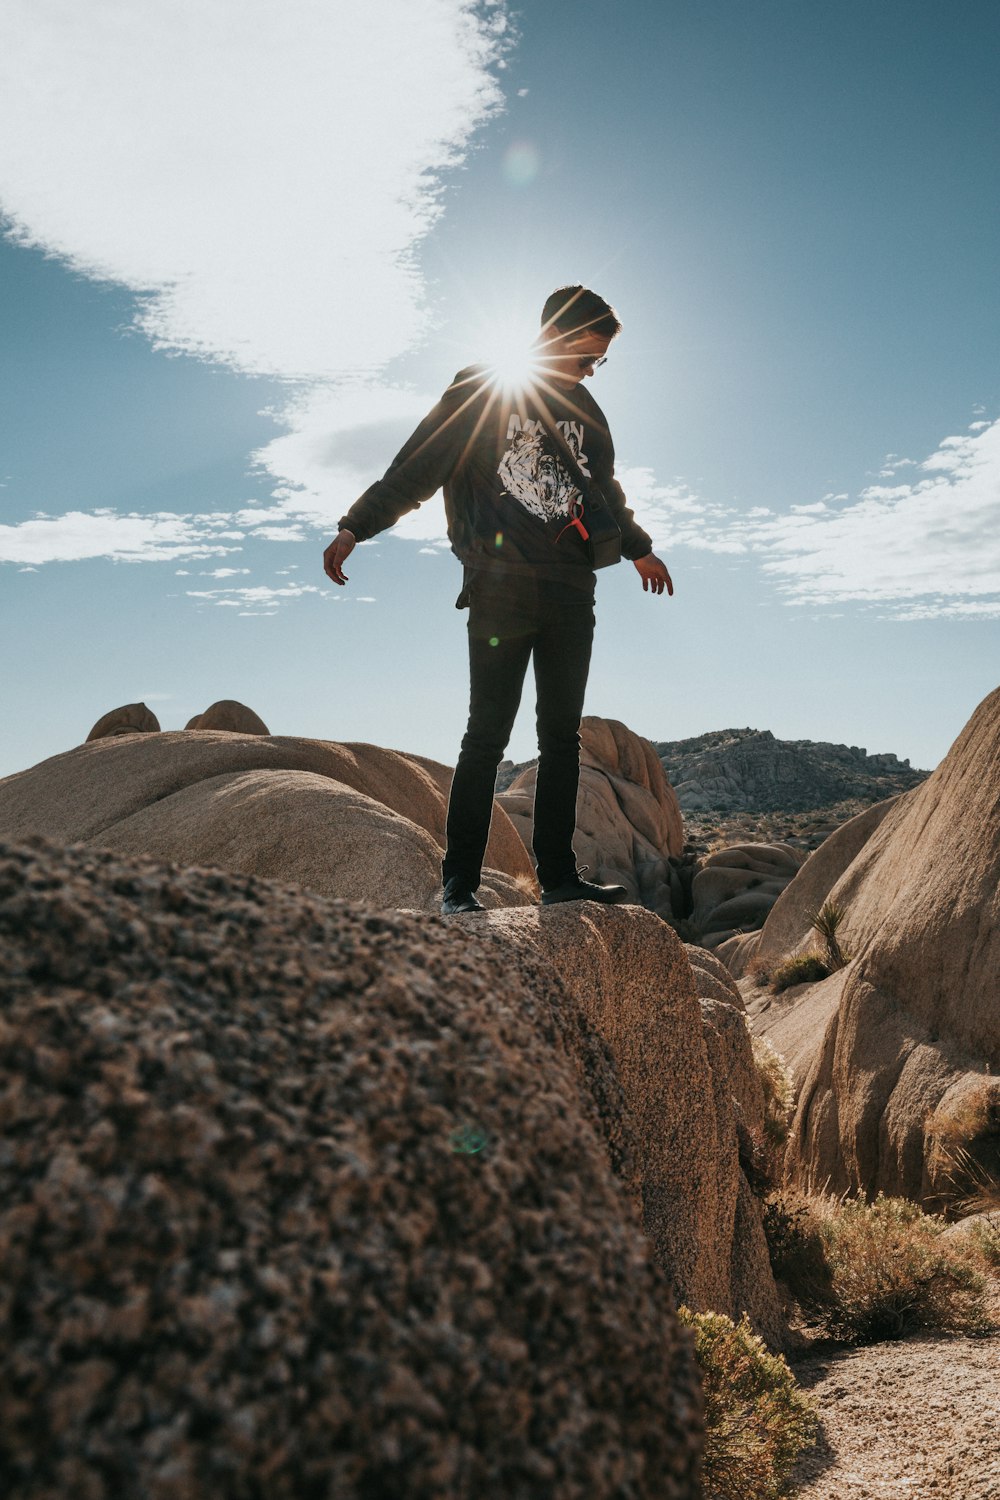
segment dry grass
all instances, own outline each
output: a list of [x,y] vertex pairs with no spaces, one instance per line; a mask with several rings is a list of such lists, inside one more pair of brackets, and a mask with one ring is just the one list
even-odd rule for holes
[[515,886],[533,900],[537,901],[540,896],[540,887],[536,876],[521,872],[512,877]]
[[748,962],[745,972],[746,977],[752,980],[756,987],[760,988],[767,987],[770,983],[774,966],[774,961],[756,953]]
[[706,1407],[706,1424],[703,1479],[705,1500],[776,1500],[787,1492],[790,1476],[800,1452],[813,1441],[817,1426],[815,1400],[800,1390],[783,1356],[770,1354],[759,1337],[753,1333],[745,1314],[738,1325],[720,1313],[694,1314],[682,1306],[679,1318],[693,1330],[696,1354],[702,1373]]
[[828,977],[831,971],[823,955],[816,952],[808,952],[784,960],[772,969],[769,988],[776,994],[795,985],[817,982]]
[[773,1268],[805,1311],[818,1318],[834,1336],[856,1344],[898,1338],[922,1328],[976,1334],[989,1330],[987,1262],[975,1243],[942,1239],[946,1220],[923,1212],[916,1204],[900,1198],[838,1199],[784,1195],[770,1199],[764,1216]]
[[990,1214],[987,1218],[979,1220],[970,1227],[969,1236],[975,1250],[981,1257],[986,1266],[994,1273],[1000,1271],[1000,1214]]
[[1000,1208],[1000,1080],[985,1079],[967,1090],[959,1100],[938,1108],[927,1121],[928,1171],[939,1192],[942,1209],[959,1209],[964,1214]]
[[784,1059],[765,1038],[751,1035],[751,1039],[754,1064],[761,1083],[764,1100],[763,1144],[767,1162],[767,1175],[771,1186],[781,1181],[783,1156],[789,1133],[789,1124],[793,1106],[794,1091],[792,1076]]

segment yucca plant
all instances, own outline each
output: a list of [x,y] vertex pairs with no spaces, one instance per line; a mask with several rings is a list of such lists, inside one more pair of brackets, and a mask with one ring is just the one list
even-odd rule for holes
[[845,915],[844,909],[831,901],[826,901],[820,909],[810,914],[810,924],[823,943],[828,971],[832,973],[845,967],[848,957],[841,948],[837,933]]

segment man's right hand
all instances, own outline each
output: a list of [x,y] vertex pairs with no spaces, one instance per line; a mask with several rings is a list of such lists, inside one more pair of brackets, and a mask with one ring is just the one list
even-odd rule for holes
[[343,564],[356,545],[356,538],[350,530],[342,529],[324,552],[324,571],[331,580],[342,586],[348,581],[348,577],[343,571]]

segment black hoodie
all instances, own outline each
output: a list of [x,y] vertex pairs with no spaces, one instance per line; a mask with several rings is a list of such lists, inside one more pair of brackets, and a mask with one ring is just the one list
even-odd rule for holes
[[622,531],[622,555],[632,561],[652,552],[651,539],[636,523],[614,474],[614,449],[605,417],[582,383],[565,391],[547,383],[544,395],[536,389],[502,388],[484,366],[463,369],[401,449],[382,478],[366,490],[339,523],[361,542],[382,532],[443,487],[449,538],[468,575],[482,571],[531,575],[592,590],[594,579],[583,542],[574,528],[564,529],[578,489],[537,415],[540,403],[566,440],[584,475],[594,480]]

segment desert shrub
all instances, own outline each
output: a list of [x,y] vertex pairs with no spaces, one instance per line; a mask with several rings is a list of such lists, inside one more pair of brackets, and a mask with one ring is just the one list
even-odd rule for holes
[[832,1290],[832,1275],[820,1224],[820,1215],[812,1200],[791,1189],[774,1193],[764,1202],[763,1226],[773,1273],[787,1287],[790,1294],[807,1314],[822,1317],[831,1300]]
[[965,1246],[940,1239],[946,1222],[936,1215],[926,1214],[913,1202],[880,1194],[872,1203],[861,1199],[844,1201],[819,1216],[819,1229],[831,1276],[831,1296],[825,1318],[832,1334],[857,1343],[897,1338],[921,1328],[981,1333],[990,1326],[985,1303],[987,1284],[976,1256]]
[[773,969],[770,982],[771,990],[776,994],[794,985],[814,982],[827,978],[831,971],[822,955],[814,951],[785,959]]
[[967,1212],[984,1211],[1000,1207],[1000,1091],[995,1080],[985,1081],[967,1090],[961,1099],[935,1111],[927,1124],[928,1168],[944,1207],[958,1207]]
[[745,970],[746,977],[750,978],[757,987],[764,987],[770,983],[774,966],[773,961],[761,955],[756,954],[749,960]]
[[969,1228],[969,1239],[972,1247],[991,1271],[1000,1271],[1000,1215],[990,1215],[986,1218],[976,1222]]
[[695,1313],[682,1306],[679,1318],[693,1330],[696,1354],[702,1374],[705,1397],[704,1500],[774,1500],[785,1492],[799,1452],[813,1440],[817,1423],[814,1400],[800,1390],[783,1356],[770,1354],[759,1337],[753,1333],[745,1314],[739,1324],[719,1313]]
[[783,1151],[787,1141],[794,1094],[792,1076],[783,1058],[764,1037],[751,1036],[754,1063],[762,1088],[764,1103],[763,1146],[767,1159],[767,1168],[770,1184],[775,1186],[781,1177]]
[[818,911],[812,913],[810,917],[811,926],[823,942],[824,958],[829,972],[834,972],[844,967],[848,961],[848,957],[841,948],[837,934],[845,914],[843,908],[828,900]]

